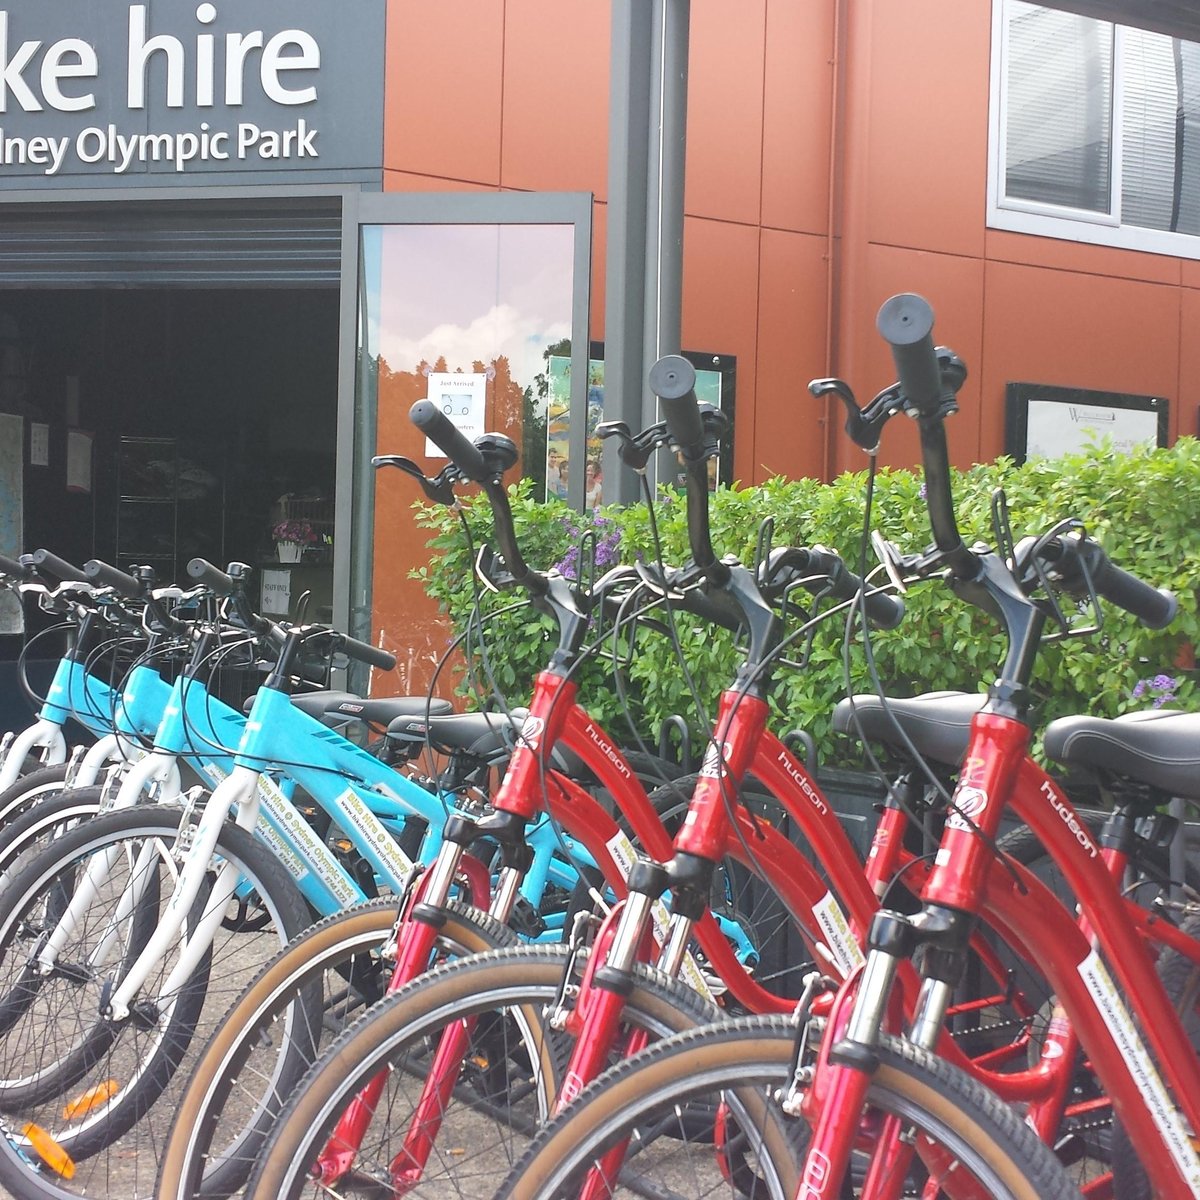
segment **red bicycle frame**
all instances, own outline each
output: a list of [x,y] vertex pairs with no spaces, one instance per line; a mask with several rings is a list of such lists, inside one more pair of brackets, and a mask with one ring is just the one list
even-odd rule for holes
[[[970,745],[955,798],[966,802],[979,833],[962,822],[947,826],[934,867],[922,890],[922,901],[978,914],[986,905],[988,920],[1024,949],[1042,968],[1113,1106],[1135,1145],[1150,1148],[1142,1157],[1158,1195],[1181,1200],[1200,1194],[1200,1162],[1183,1123],[1200,1130],[1200,1063],[1160,983],[1146,941],[1162,941],[1200,964],[1200,943],[1122,897],[1111,873],[1116,863],[1099,849],[1057,785],[1026,756],[1030,732],[1022,722],[983,712],[973,720]],[[816,1120],[807,1169],[840,1180],[859,1133],[853,1114],[861,1111],[870,1077],[864,1071],[829,1060],[830,1036],[823,1050],[815,1082],[805,1100],[805,1111]],[[1080,903],[1078,918],[1027,876],[997,869],[987,837],[994,836],[1003,809],[1008,803],[1045,845]],[[1011,1076],[985,1080],[1005,1099],[1015,1099]],[[1111,980],[1106,961],[1138,1021],[1136,1026]],[[852,996],[858,980],[843,985],[844,996]]]

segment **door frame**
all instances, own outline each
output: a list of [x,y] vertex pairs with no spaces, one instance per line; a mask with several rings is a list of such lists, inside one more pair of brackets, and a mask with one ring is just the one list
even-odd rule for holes
[[[413,193],[356,191],[343,197],[343,218],[335,500],[333,600],[335,626],[365,640],[371,640],[371,553],[365,549],[357,562],[354,553],[355,537],[365,548],[372,544],[374,504],[374,473],[368,461],[375,452],[374,413],[361,414],[364,444],[356,444],[360,415],[355,404],[360,290],[360,227],[391,224],[414,225],[572,225],[574,229],[572,296],[570,429],[569,442],[571,461],[583,462],[586,451],[587,400],[593,195],[589,193],[461,192]],[[579,511],[584,507],[585,475],[579,470],[568,478],[568,502]]]

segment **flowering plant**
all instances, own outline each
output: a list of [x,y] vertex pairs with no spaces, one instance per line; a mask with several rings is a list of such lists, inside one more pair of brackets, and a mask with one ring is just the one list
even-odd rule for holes
[[295,542],[304,545],[312,544],[318,541],[318,536],[309,522],[305,520],[290,519],[278,522],[272,529],[272,536],[277,541]]
[[1179,685],[1178,680],[1171,676],[1161,673],[1151,678],[1144,678],[1139,680],[1132,690],[1132,699],[1139,700],[1148,698],[1152,699],[1153,707],[1157,709],[1174,701],[1176,697],[1176,689]]

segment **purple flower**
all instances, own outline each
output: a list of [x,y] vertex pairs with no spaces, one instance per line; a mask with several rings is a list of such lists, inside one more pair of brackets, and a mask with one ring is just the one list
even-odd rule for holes
[[[619,560],[618,548],[621,541],[621,532],[612,519],[594,515],[590,528],[596,538],[594,545],[594,566],[598,569],[606,568]],[[555,564],[555,569],[566,578],[576,579],[580,577],[580,539],[584,531],[568,520],[565,524],[565,529],[572,542],[562,560]]]
[[1177,679],[1164,673],[1161,673],[1151,678],[1145,678],[1138,681],[1132,690],[1131,695],[1133,699],[1140,700],[1149,696],[1154,708],[1160,708],[1175,699],[1175,690],[1179,684]]

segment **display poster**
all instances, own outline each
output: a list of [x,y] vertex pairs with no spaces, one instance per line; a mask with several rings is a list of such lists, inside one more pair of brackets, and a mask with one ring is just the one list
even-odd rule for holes
[[1028,404],[1026,456],[1058,457],[1070,453],[1080,452],[1105,439],[1110,439],[1114,452],[1127,453],[1139,446],[1153,446],[1157,444],[1159,419],[1157,411],[1078,403],[1065,404],[1053,401],[1033,400]]
[[[427,398],[437,406],[470,441],[485,433],[486,387],[488,377],[487,373],[458,373],[430,372],[428,376]],[[433,441],[427,438],[425,452],[427,457],[446,457]]]
[[[0,553],[16,559],[23,552],[23,488],[24,420],[20,415],[0,414]],[[0,634],[20,634],[24,627],[21,599],[6,589],[0,594]]]
[[69,492],[90,493],[92,489],[92,459],[93,435],[89,432],[73,429],[67,431],[66,478],[66,487]]
[[[549,356],[548,361],[548,379],[546,495],[566,500],[568,479],[572,470],[569,442],[570,424],[571,362],[567,356]],[[585,508],[592,509],[606,502],[602,472],[602,441],[596,434],[597,427],[604,419],[604,360],[592,358],[588,363],[587,408],[587,435],[585,451]],[[720,371],[697,369],[695,390],[698,401],[721,407],[722,393],[722,376]],[[711,467],[715,486],[716,462]]]
[[49,424],[31,422],[30,431],[30,446],[29,461],[31,466],[45,467],[49,465]]

